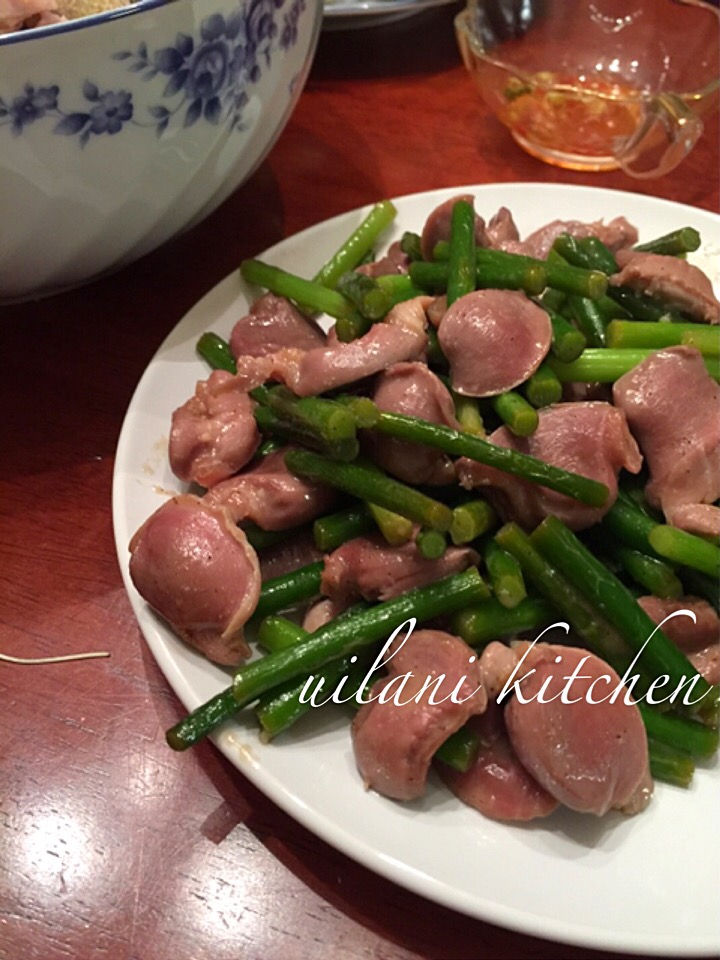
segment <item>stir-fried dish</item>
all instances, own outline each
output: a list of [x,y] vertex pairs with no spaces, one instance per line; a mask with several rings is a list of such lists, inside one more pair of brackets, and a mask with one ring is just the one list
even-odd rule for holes
[[223,339],[211,332],[201,336],[197,349],[212,369],[172,417],[168,454],[173,472],[187,487],[148,518],[131,540],[130,574],[138,592],[184,641],[212,661],[235,670],[229,687],[168,731],[169,745],[184,750],[241,710],[255,710],[263,740],[271,741],[327,701],[345,704],[360,783],[398,802],[423,796],[431,768],[460,801],[496,820],[523,821],[547,816],[560,806],[600,816],[613,809],[635,814],[647,806],[657,779],[686,787],[697,761],[718,749],[720,517],[719,302],[708,277],[690,261],[702,238],[686,227],[640,245],[637,229],[624,218],[590,223],[556,220],[522,239],[508,208],[485,219],[464,194],[433,210],[418,233],[407,232],[379,257],[374,253],[396,210],[381,202],[312,280],[257,260],[242,263],[244,280],[265,290]]

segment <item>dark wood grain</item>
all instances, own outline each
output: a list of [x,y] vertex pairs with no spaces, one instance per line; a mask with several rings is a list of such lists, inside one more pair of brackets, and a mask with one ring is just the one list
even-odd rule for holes
[[601,958],[601,953],[522,936],[439,908],[371,874],[308,833],[266,799],[207,744],[183,756],[169,752],[162,734],[183,712],[146,648],[122,587],[112,534],[110,504],[114,450],[123,416],[137,380],[164,336],[196,301],[244,258],[315,222],[383,197],[466,183],[530,181],[596,184],[680,201],[718,212],[718,116],[711,117],[702,142],[679,170],[656,181],[634,182],[621,173],[587,176],[547,167],[522,153],[502,127],[486,113],[460,63],[452,30],[453,6],[378,28],[323,34],[309,83],[285,132],[255,176],[202,225],[116,275],[55,298],[0,309],[2,437],[0,441],[0,647],[5,653],[28,657],[108,648],[110,660],[27,667],[0,664],[0,954],[1,960],[303,960],[317,957],[350,960]]

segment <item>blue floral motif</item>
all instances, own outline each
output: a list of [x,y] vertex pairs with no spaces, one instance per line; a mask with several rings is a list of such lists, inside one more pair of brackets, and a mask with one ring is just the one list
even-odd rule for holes
[[[140,43],[136,50],[117,51],[111,59],[126,63],[128,73],[138,75],[143,82],[158,84],[158,100],[148,107],[146,118],[137,117],[132,89],[101,89],[89,79],[82,84],[82,95],[88,106],[82,110],[67,113],[60,106],[61,91],[58,85],[39,87],[26,83],[21,94],[7,102],[0,97],[0,127],[7,126],[13,135],[21,136],[29,125],[49,117],[55,118],[54,134],[77,137],[83,147],[94,137],[119,134],[128,124],[153,128],[160,137],[175,119],[186,128],[203,121],[214,125],[228,123],[235,129],[242,129],[244,111],[249,101],[248,87],[257,84],[271,64],[275,50],[287,51],[297,43],[299,20],[306,7],[306,0],[249,0],[228,16],[217,13],[203,19],[197,37],[178,33],[173,44],[151,52],[146,43]],[[281,26],[276,18],[283,10]]]

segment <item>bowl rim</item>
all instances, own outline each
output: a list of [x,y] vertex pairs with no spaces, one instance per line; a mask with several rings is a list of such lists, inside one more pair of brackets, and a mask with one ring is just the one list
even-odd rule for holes
[[7,33],[0,35],[0,48],[15,44],[28,42],[83,29],[111,21],[139,14],[145,11],[178,2],[178,0],[138,0],[134,2],[127,0],[123,5],[111,10],[102,11],[97,13],[60,22]]

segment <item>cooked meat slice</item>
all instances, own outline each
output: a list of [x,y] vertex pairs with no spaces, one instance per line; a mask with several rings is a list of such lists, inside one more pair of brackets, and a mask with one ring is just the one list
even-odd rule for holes
[[702,536],[720,538],[720,507],[709,504],[685,504],[673,506],[668,513],[668,520],[674,526],[691,533]]
[[686,312],[699,321],[715,324],[720,323],[720,301],[715,297],[711,281],[697,266],[679,257],[647,253],[636,253],[631,256],[620,271],[611,277],[610,284],[626,286],[659,299],[669,306]]
[[521,763],[540,784],[561,803],[574,810],[599,815],[632,804],[632,809],[639,810],[642,804],[641,788],[648,783],[648,753],[646,733],[637,705],[631,702],[626,704],[624,694],[611,701],[610,695],[622,683],[615,671],[596,656],[576,647],[539,644],[528,649],[526,659],[520,662],[514,694],[505,708],[505,718],[510,741]]
[[286,469],[284,458],[286,453],[292,447],[286,447],[269,454],[241,473],[217,484],[208,491],[204,499],[210,504],[226,507],[234,522],[250,521],[265,530],[276,531],[289,529],[314,519],[332,506],[336,498],[335,489],[297,477]]
[[517,243],[519,239],[519,233],[509,209],[502,206],[487,224],[485,232],[485,241],[488,248],[503,249],[510,243]]
[[281,378],[298,396],[311,396],[353,383],[382,371],[392,364],[402,361],[418,359],[425,350],[427,339],[424,328],[412,330],[405,326],[389,322],[375,323],[365,335],[349,343],[335,341],[328,346],[307,351],[300,358],[296,366]]
[[329,623],[347,608],[346,604],[337,602],[328,598],[323,598],[312,605],[306,612],[302,623],[303,629],[309,632],[314,632]]
[[375,277],[392,274],[407,274],[410,261],[410,257],[401,250],[400,242],[396,241],[391,244],[384,256],[377,260],[362,265],[357,268],[357,272],[371,277]]
[[487,817],[502,821],[527,821],[548,816],[558,807],[558,800],[545,790],[520,763],[508,738],[502,711],[498,705],[490,702],[485,713],[468,720],[468,726],[479,736],[480,748],[476,761],[468,771],[463,773],[441,763],[437,764],[438,772],[451,791],[461,800]]
[[362,597],[367,600],[386,600],[397,596],[413,588],[425,585],[455,573],[462,572],[477,561],[477,554],[467,547],[449,547],[439,559],[427,559],[421,555],[413,540],[398,547],[390,546],[380,534],[353,538],[325,557],[321,593],[338,601],[345,602],[352,598]]
[[166,502],[136,532],[130,543],[130,574],[137,591],[174,629],[179,636],[214,662],[225,665],[237,665],[250,654],[241,630],[257,605],[261,583],[258,561],[243,532],[237,527],[224,509],[209,505],[193,495],[179,495]]
[[491,396],[507,391],[523,382],[535,372],[549,351],[552,337],[552,329],[549,315],[520,292],[503,290],[485,289],[472,292],[457,299],[445,313],[438,328],[439,343],[449,363],[452,385],[459,393],[477,397]]
[[[421,250],[424,260],[432,259],[434,248],[439,241],[447,241],[450,237],[450,226],[453,207],[457,201],[463,200],[473,204],[474,196],[467,194],[462,194],[451,198],[438,206],[427,217],[421,235]],[[485,225],[483,219],[476,214],[475,223],[475,238],[478,246],[486,246],[485,233]]]
[[248,395],[245,380],[223,371],[214,371],[208,379],[197,384],[195,395],[173,413],[169,443],[170,466],[177,477],[184,482],[195,482],[207,488],[231,476],[249,462],[260,442],[260,436],[253,413],[254,405]]
[[393,799],[410,800],[422,796],[433,755],[442,743],[465,724],[469,717],[485,710],[487,699],[481,683],[481,672],[473,650],[457,637],[438,630],[420,630],[394,640],[389,651],[389,676],[372,687],[368,701],[359,710],[352,724],[353,748],[358,769],[367,787]]
[[[720,684],[720,619],[714,608],[706,601],[697,597],[687,596],[677,600],[666,600],[651,596],[639,597],[638,602],[655,624],[662,624],[663,633],[674,642],[677,647],[684,652],[697,671],[712,685]],[[694,618],[685,614],[666,619],[673,614],[681,611],[690,611]]]
[[489,499],[504,518],[516,520],[530,530],[545,517],[553,513],[574,530],[584,529],[599,521],[615,501],[617,494],[617,475],[622,467],[637,474],[642,461],[637,445],[630,433],[623,413],[606,402],[585,402],[556,404],[540,410],[538,428],[530,438],[517,438],[505,426],[495,431],[488,437],[492,443],[524,453],[558,467],[604,483],[609,488],[609,496],[605,506],[598,508],[586,506],[566,496],[466,458],[456,461],[456,467],[461,484],[467,488],[487,486]]
[[[430,422],[459,429],[452,398],[444,384],[425,364],[404,362],[392,365],[376,380],[373,399],[380,410],[419,417]],[[377,434],[371,437],[369,442],[375,462],[390,474],[408,483],[432,485],[450,483],[455,479],[454,467],[449,457],[434,449]]]
[[692,347],[678,346],[656,351],[614,384],[613,395],[616,407],[623,411],[648,464],[651,478],[645,491],[651,503],[662,509],[669,523],[675,523],[675,511],[688,505],[713,503],[720,494],[720,389],[706,370],[701,354]]
[[516,252],[542,259],[546,258],[556,238],[565,233],[579,239],[593,236],[598,237],[613,253],[633,245],[638,241],[638,230],[623,217],[617,217],[606,224],[603,220],[587,223],[573,220],[567,221],[555,220],[537,229],[519,243],[507,243],[504,248],[511,252]]
[[313,536],[311,531],[303,531],[261,550],[259,556],[260,569],[263,581],[290,573],[302,567],[323,560],[323,553],[316,548]]
[[316,323],[302,314],[290,301],[283,297],[268,293],[254,303],[246,316],[237,321],[232,331],[229,342],[231,351],[236,358],[243,356],[261,357],[276,353],[283,349],[290,348],[306,350],[325,345],[325,335]]

